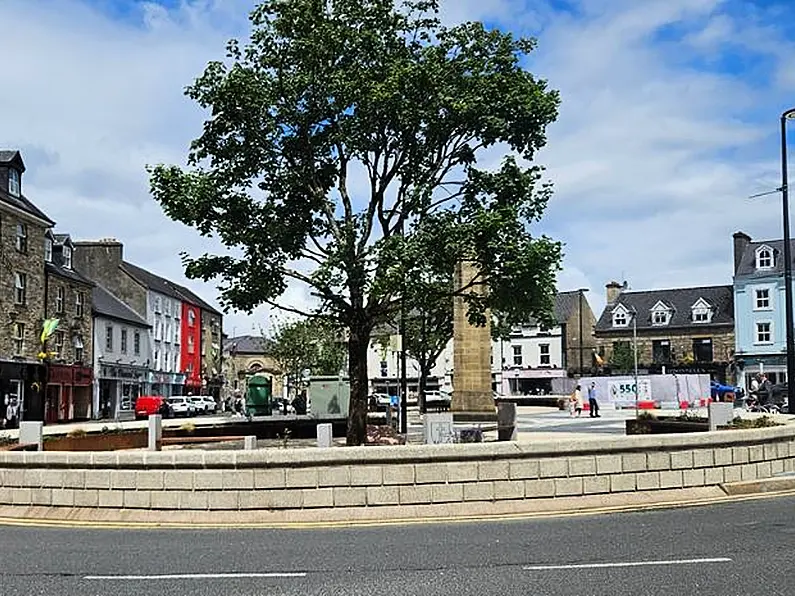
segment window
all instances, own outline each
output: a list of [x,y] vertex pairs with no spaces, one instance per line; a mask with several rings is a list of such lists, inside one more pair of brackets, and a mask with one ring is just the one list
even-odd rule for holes
[[653,312],[652,324],[656,326],[667,325],[669,320],[669,315],[668,311],[662,311],[658,310]]
[[178,346],[180,343],[180,329],[179,325],[175,323],[174,332],[174,344]]
[[188,353],[193,354],[195,349],[194,340],[193,336],[188,336],[188,344],[187,349],[188,347]]
[[[522,346],[513,346],[513,364],[516,366],[521,366],[523,361],[522,356]],[[189,346],[190,344],[190,338],[189,339]]]
[[106,325],[106,352],[113,352],[113,329],[112,325]]
[[172,330],[170,322],[168,323],[164,323],[164,336],[163,338],[166,343],[171,343],[172,337]]
[[539,344],[540,352],[540,365],[545,366],[550,365],[550,344]]
[[654,364],[665,364],[671,362],[671,349],[669,340],[656,340],[652,342],[652,356]]
[[767,247],[762,247],[757,250],[756,257],[756,267],[759,269],[768,269],[773,267],[773,254],[771,249]]
[[28,236],[27,225],[23,223],[18,223],[16,227],[16,237],[15,246],[17,251],[21,253],[27,253],[27,240]]
[[772,343],[772,322],[756,322],[756,343],[761,344],[767,344]]
[[194,326],[195,322],[195,313],[193,309],[189,309],[188,312],[188,322],[189,326]]
[[618,308],[613,313],[613,327],[626,327],[628,324],[627,312],[622,308]]
[[154,335],[154,339],[157,341],[161,341],[162,326],[161,328],[162,323],[158,320],[159,321],[155,321]]
[[141,349],[140,341],[141,339],[140,332],[136,330],[134,333],[134,337],[133,339],[134,343],[133,348],[135,356],[136,355],[140,355],[140,347]]
[[64,246],[62,254],[63,256],[63,266],[68,269],[72,269],[72,249],[68,246]]
[[13,337],[13,345],[15,354],[20,355],[22,354],[24,349],[24,345],[25,327],[23,323],[15,323],[13,329],[14,332]]
[[120,350],[122,354],[127,354],[127,347],[128,334],[127,329],[121,329],[120,342]]
[[712,341],[709,337],[705,339],[693,339],[693,354],[695,362],[712,362],[713,358],[713,350]]
[[14,278],[15,276],[15,304],[20,305],[24,305],[26,302],[26,273],[16,272]]
[[63,313],[64,309],[65,291],[63,287],[58,287],[56,293],[56,313]]
[[44,245],[44,256],[45,262],[52,263],[52,255],[53,243],[50,238],[45,238]]
[[84,296],[83,292],[78,291],[75,296],[76,314],[77,317],[82,317],[84,312]]
[[164,302],[164,311],[165,315],[170,317],[171,313],[171,302],[169,299],[165,299]]
[[81,337],[78,335],[73,338],[73,345],[75,352],[75,362],[82,362],[84,359],[84,346]]
[[771,297],[769,288],[761,288],[755,290],[755,310],[771,310]]
[[157,295],[154,300],[154,312],[156,313],[160,313],[161,311],[161,298]]
[[694,309],[692,315],[692,321],[698,323],[709,322],[710,314],[709,310],[705,309]]
[[154,366],[155,370],[161,370],[160,363],[160,352],[157,350],[155,350],[154,355]]
[[21,195],[20,175],[18,170],[11,168],[8,173],[8,191],[11,196],[17,197]]
[[63,331],[56,331],[54,338],[54,345],[57,358],[63,358],[65,335]]

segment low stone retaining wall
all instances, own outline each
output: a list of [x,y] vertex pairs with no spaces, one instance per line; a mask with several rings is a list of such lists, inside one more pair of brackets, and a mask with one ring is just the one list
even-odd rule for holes
[[795,425],[761,429],[664,436],[639,436],[523,444],[509,443],[458,445],[238,451],[91,452],[0,452],[0,505],[212,511],[225,510],[284,510],[468,503],[539,499],[710,486],[740,481],[763,479],[795,469]]

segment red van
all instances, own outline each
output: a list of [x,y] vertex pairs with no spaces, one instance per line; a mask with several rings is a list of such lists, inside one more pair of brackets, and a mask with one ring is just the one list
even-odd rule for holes
[[135,406],[135,418],[148,418],[149,415],[161,413],[160,412],[165,399],[161,396],[151,395],[145,395],[137,398]]

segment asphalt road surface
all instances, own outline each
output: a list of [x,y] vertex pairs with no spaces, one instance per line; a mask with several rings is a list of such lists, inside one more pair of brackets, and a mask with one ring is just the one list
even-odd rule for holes
[[740,502],[728,505],[649,512],[536,520],[344,529],[191,531],[187,530],[107,530],[0,527],[0,592],[3,596],[30,595],[208,596],[223,595],[382,595],[593,595],[606,596],[675,594],[680,596],[787,595],[795,594],[795,497]]

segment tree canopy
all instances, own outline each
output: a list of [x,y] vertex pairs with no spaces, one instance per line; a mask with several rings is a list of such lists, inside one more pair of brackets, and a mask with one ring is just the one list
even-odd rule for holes
[[[167,215],[219,240],[229,250],[221,254],[184,255],[188,277],[219,280],[223,306],[249,311],[263,303],[306,315],[328,317],[347,330],[351,392],[348,443],[358,444],[364,441],[367,397],[367,348],[372,328],[394,316],[402,291],[409,283],[418,296],[439,297],[437,276],[421,276],[420,268],[449,272],[460,259],[476,260],[488,292],[482,296],[459,289],[466,296],[472,321],[482,321],[489,308],[508,321],[530,317],[550,319],[561,245],[530,230],[542,215],[552,192],[532,158],[546,142],[545,129],[557,116],[559,96],[521,64],[536,42],[471,22],[447,27],[437,19],[438,0],[267,0],[251,13],[252,32],[246,45],[231,40],[225,61],[213,61],[185,93],[209,113],[201,135],[191,144],[187,168],[164,164],[151,168],[151,189]],[[304,284],[317,302],[310,307],[279,301],[290,283]]]

